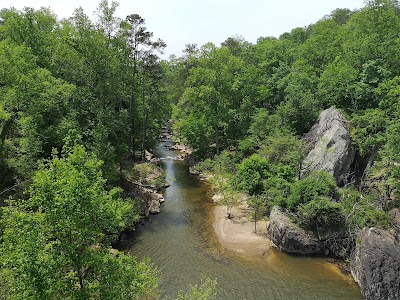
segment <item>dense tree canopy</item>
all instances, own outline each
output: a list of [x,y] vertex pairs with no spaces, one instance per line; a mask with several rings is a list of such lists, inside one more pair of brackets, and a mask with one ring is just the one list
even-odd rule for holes
[[136,299],[156,292],[157,278],[155,271],[146,263],[138,263],[134,258],[121,253],[114,255],[109,250],[110,243],[122,229],[131,226],[137,217],[130,202],[119,198],[119,189],[105,190],[105,182],[101,173],[101,162],[93,156],[87,154],[83,146],[75,146],[60,159],[55,155],[49,163],[42,165],[33,178],[28,200],[13,202],[4,210],[2,222],[3,231],[0,256],[2,264],[1,272],[7,282],[5,285],[10,299],[53,299],[61,297],[65,299]]
[[[400,12],[398,2],[389,0],[366,1],[366,6],[359,10],[337,9],[314,24],[282,34],[279,38],[269,37],[259,38],[255,45],[247,43],[239,37],[228,38],[221,46],[207,45],[178,59],[170,60],[168,78],[179,79],[173,81],[174,109],[173,119],[177,133],[182,140],[192,146],[200,159],[224,152],[214,160],[214,168],[208,159],[202,168],[216,172],[231,180],[234,188],[256,196],[256,207],[264,200],[267,208],[277,204],[288,209],[302,226],[313,229],[347,223],[352,228],[364,225],[387,227],[388,223],[386,212],[399,205],[398,182],[399,150],[394,146],[397,140],[399,119],[399,82]],[[352,138],[357,148],[357,157],[354,171],[356,179],[349,184],[361,196],[349,204],[335,192],[336,184],[328,174],[320,173],[299,181],[301,162],[308,150],[307,145],[300,139],[312,126],[321,110],[331,106],[339,108],[350,120]]]
[[[7,199],[11,194],[13,200],[1,212],[1,278],[8,278],[0,284],[15,299],[52,299],[61,296],[65,298],[131,299],[154,291],[157,281],[149,265],[123,255],[111,255],[108,246],[122,228],[130,227],[137,217],[132,199],[126,202],[114,187],[121,183],[124,163],[145,159],[145,152],[154,146],[162,127],[172,123],[177,139],[191,147],[197,160],[201,161],[208,157],[201,168],[220,173],[226,200],[240,190],[250,195],[249,206],[266,213],[274,204],[286,208],[300,225],[309,229],[331,227],[358,229],[364,226],[390,226],[387,211],[400,205],[400,125],[400,5],[395,0],[370,0],[359,10],[337,9],[314,24],[285,33],[278,37],[261,37],[253,44],[238,36],[228,38],[219,46],[209,43],[202,46],[187,44],[182,56],[161,61],[157,55],[166,46],[162,40],[153,38],[153,33],[146,28],[144,19],[133,12],[123,20],[114,16],[119,3],[102,0],[96,12],[95,22],[79,7],[69,19],[58,20],[50,9],[1,9],[0,15],[0,199]],[[312,126],[321,110],[335,105],[350,121],[351,134],[356,147],[355,180],[345,187],[338,188],[329,174],[317,173],[300,180],[301,162],[309,148],[301,138]],[[204,294],[215,292],[204,288]]]

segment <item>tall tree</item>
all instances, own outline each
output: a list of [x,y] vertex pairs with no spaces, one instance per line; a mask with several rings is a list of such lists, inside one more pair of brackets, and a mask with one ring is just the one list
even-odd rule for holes
[[166,45],[162,40],[152,41],[153,33],[148,31],[145,25],[145,20],[139,14],[132,14],[126,17],[126,22],[123,24],[129,44],[131,48],[130,56],[131,60],[132,73],[131,92],[129,106],[128,133],[128,150],[130,156],[133,157],[135,149],[134,140],[134,130],[135,126],[134,121],[136,95],[138,91],[137,87],[138,83],[137,81],[138,67],[139,60],[147,53],[152,52],[155,50],[162,50]]
[[111,235],[116,233],[137,217],[132,209],[132,204],[120,198],[118,188],[107,192],[101,172],[101,161],[88,154],[82,146],[74,146],[69,153],[60,158],[55,154],[51,162],[44,164],[34,177],[28,200],[12,203],[4,211],[3,225],[4,233],[2,238],[0,259],[7,271],[10,287],[8,296],[13,299],[52,299],[61,297],[67,299],[134,299],[153,293],[157,283],[154,271],[148,264],[136,262],[134,258],[119,254],[115,257],[109,250]]

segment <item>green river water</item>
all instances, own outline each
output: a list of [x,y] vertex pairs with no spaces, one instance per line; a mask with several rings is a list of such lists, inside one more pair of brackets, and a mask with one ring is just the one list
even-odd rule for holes
[[151,216],[151,222],[140,228],[122,244],[122,249],[139,258],[149,257],[153,264],[160,270],[162,275],[160,299],[172,299],[181,290],[189,290],[190,284],[199,283],[202,276],[206,275],[217,279],[218,285],[218,299],[260,299],[287,300],[314,299],[339,300],[362,299],[359,288],[350,277],[342,275],[336,267],[331,264],[324,258],[314,258],[288,255],[276,250],[271,250],[262,257],[246,257],[226,251],[218,244],[213,233],[212,222],[213,205],[208,193],[209,187],[195,176],[189,174],[187,165],[182,161],[172,159],[178,153],[168,150],[164,147],[167,143],[160,143],[156,151],[157,156],[165,158],[163,162],[167,177],[167,181],[172,185],[164,191],[165,202],[162,206],[162,212],[158,215]]

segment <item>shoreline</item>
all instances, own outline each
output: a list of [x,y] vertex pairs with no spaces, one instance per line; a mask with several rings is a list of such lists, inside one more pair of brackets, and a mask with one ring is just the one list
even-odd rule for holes
[[266,221],[261,221],[257,222],[257,234],[254,233],[254,223],[244,218],[238,218],[242,210],[235,208],[231,209],[235,217],[231,219],[226,218],[226,206],[215,205],[213,208],[213,221],[212,226],[217,240],[222,247],[229,251],[235,252],[247,256],[263,256],[272,248],[272,242],[266,237]]

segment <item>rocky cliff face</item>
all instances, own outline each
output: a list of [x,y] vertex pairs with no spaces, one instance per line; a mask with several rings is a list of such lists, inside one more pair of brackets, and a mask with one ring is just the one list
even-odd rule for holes
[[351,257],[351,269],[354,279],[359,283],[363,295],[366,300],[380,299],[391,300],[400,299],[400,244],[396,236],[387,231],[371,228],[365,228],[358,233],[356,240],[356,246]]
[[333,175],[339,185],[345,180],[346,175],[350,170],[351,164],[353,163],[355,152],[351,142],[347,121],[345,119],[337,109],[331,107],[320,114],[319,120],[306,135],[306,140],[309,141],[313,148],[305,159],[302,164],[301,178],[305,177],[314,170],[324,170]]

